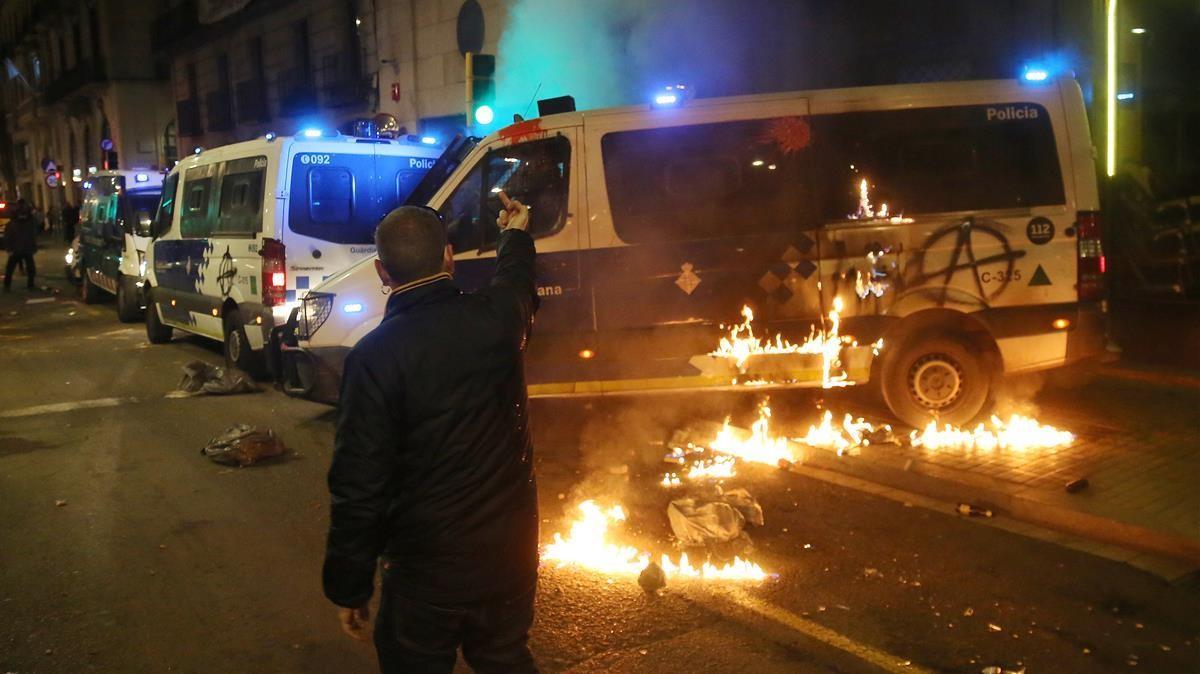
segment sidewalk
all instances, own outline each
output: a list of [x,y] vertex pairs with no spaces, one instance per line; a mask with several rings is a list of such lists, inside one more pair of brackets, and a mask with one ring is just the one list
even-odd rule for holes
[[[1111,376],[1111,366],[1101,366],[1087,385],[1072,389],[1048,388],[1038,396],[1038,420],[1075,433],[1077,441],[1067,448],[1023,452],[993,451],[929,450],[902,445],[874,445],[864,448],[859,456],[841,456],[804,446],[805,464],[954,503],[969,503],[1034,524],[1125,548],[1097,547],[1097,553],[1152,570],[1166,578],[1179,577],[1200,567],[1200,431],[1196,424],[1200,401],[1200,386],[1165,386],[1157,382]],[[1076,493],[1067,493],[1064,485],[1083,477],[1089,485]],[[1123,371],[1138,372],[1138,367],[1122,366]]]

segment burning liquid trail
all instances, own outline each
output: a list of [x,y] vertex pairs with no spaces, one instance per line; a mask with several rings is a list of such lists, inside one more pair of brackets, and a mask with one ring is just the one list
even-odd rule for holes
[[[552,542],[542,550],[541,560],[553,562],[560,567],[572,566],[598,572],[605,575],[637,575],[651,562],[651,555],[633,547],[620,545],[609,540],[609,527],[624,521],[626,517],[624,509],[617,505],[605,509],[592,500],[586,500],[579,505],[580,516],[572,523],[567,538],[556,532]],[[717,566],[707,562],[699,566],[693,565],[684,553],[677,564],[664,554],[659,558],[659,565],[669,577],[709,580],[742,581],[760,581],[767,578],[767,574],[759,565],[737,557],[727,565]]]
[[772,436],[770,430],[771,409],[766,400],[759,405],[759,418],[752,424],[750,438],[740,439],[727,418],[710,448],[715,452],[732,456],[745,461],[777,466],[781,460],[792,463],[797,462],[798,458],[790,446],[786,438]]
[[[875,431],[876,427],[861,418],[855,420],[848,412],[844,417],[840,425],[833,424],[833,413],[827,410],[823,414],[821,423],[816,426],[810,426],[807,434],[796,440],[808,445],[834,451],[840,456],[857,448],[868,445],[869,441],[866,436]],[[886,426],[882,426],[886,429],[891,430]]]
[[1072,433],[1042,424],[1034,419],[1020,415],[1011,415],[1007,421],[993,415],[987,424],[981,423],[973,430],[965,430],[949,425],[939,428],[936,421],[931,421],[922,431],[913,431],[910,436],[910,442],[913,447],[934,450],[950,449],[992,451],[997,449],[1019,451],[1035,449],[1051,449],[1068,446],[1074,442],[1075,437]]
[[743,323],[731,328],[729,335],[721,338],[717,349],[710,352],[711,356],[732,359],[740,370],[752,356],[791,354],[801,354],[820,355],[822,359],[822,383],[825,388],[849,386],[848,375],[841,371],[841,350],[844,345],[852,345],[856,343],[853,338],[840,335],[840,315],[845,307],[841,297],[834,297],[832,310],[828,314],[829,330],[813,328],[804,343],[796,344],[777,335],[772,339],[762,339],[755,335],[753,328],[754,312],[748,305],[742,308]]

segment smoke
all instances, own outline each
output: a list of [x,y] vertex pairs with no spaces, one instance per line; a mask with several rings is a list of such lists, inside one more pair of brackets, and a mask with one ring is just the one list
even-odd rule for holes
[[786,48],[796,40],[796,28],[802,17],[793,4],[779,0],[745,0],[736,4],[721,0],[678,0],[654,3],[643,0],[595,0],[588,2],[565,2],[561,0],[516,0],[509,11],[508,23],[499,41],[497,75],[497,110],[503,115],[536,113],[530,106],[532,100],[573,94],[579,110],[645,102],[652,92],[668,84],[685,83],[703,96],[720,96],[787,87],[795,82],[762,80],[762,73],[771,71],[772,60],[787,56]]

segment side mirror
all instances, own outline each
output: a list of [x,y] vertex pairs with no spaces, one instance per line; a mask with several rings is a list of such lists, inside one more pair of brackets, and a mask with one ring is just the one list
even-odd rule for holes
[[136,219],[136,223],[134,227],[134,235],[141,237],[152,237],[154,233],[153,230],[153,220],[150,214],[138,211],[135,215]]

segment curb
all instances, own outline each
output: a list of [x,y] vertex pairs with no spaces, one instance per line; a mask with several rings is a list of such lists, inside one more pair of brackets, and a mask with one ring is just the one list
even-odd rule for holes
[[1006,489],[994,480],[918,460],[910,460],[903,466],[891,465],[884,457],[872,456],[867,463],[862,457],[838,457],[831,452],[797,444],[805,451],[804,464],[953,503],[966,503],[986,508],[1024,522],[1156,555],[1160,555],[1200,566],[1200,541],[1088,513],[1061,505],[1021,489]]
[[1096,370],[1095,374],[1101,378],[1159,385],[1179,388],[1200,389],[1200,376],[1175,374],[1150,370],[1142,370],[1131,368],[1111,366],[1104,366]]

